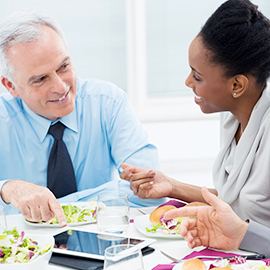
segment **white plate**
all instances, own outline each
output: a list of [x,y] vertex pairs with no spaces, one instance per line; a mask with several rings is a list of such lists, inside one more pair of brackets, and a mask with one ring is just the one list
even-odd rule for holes
[[[40,223],[36,223],[28,221],[24,219],[25,223],[30,226],[35,227],[45,227],[49,228],[58,227],[56,228],[62,227],[58,224],[48,224],[44,222]],[[90,217],[92,219],[90,219],[86,221],[82,222],[67,223],[67,226],[80,226],[93,223],[96,223],[96,220],[95,220]],[[70,203],[71,205],[75,205],[79,207],[83,207],[84,206],[88,207],[89,203],[90,202],[73,202],[75,203]],[[66,205],[69,203],[64,203],[66,204],[61,204],[61,206]],[[86,216],[87,219],[88,216]]]
[[151,215],[141,215],[135,217],[134,222],[136,229],[143,234],[149,237],[160,238],[172,238],[183,239],[183,238],[180,234],[178,235],[166,235],[159,231],[153,233],[147,232],[145,228],[151,228],[152,226],[151,222],[149,220],[149,216]]
[[[263,265],[264,265],[266,264],[262,261],[256,260],[247,260],[247,264],[252,265],[258,264]],[[231,268],[236,270],[240,269],[238,270],[250,269],[248,268],[243,268],[244,265],[243,264],[233,265],[232,263]],[[173,268],[173,270],[181,270],[184,262],[182,263],[176,264]],[[204,261],[204,262],[207,267],[207,270],[208,268],[213,261]]]

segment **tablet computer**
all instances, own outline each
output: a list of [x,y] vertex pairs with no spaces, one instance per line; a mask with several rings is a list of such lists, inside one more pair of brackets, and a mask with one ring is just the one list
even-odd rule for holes
[[54,254],[55,253],[78,256],[82,257],[95,259],[104,260],[104,252],[106,248],[113,245],[124,244],[131,243],[129,244],[138,245],[142,249],[155,242],[155,239],[151,239],[137,238],[123,236],[116,234],[111,234],[91,232],[82,230],[77,228],[75,229],[67,229],[55,235],[54,234],[55,242],[55,246],[53,249]]

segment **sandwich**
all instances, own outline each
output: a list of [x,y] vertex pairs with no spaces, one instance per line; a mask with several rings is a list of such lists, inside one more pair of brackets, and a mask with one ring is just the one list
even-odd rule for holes
[[[152,224],[152,225],[151,229],[146,227],[146,231],[149,232],[154,233],[157,231],[162,231],[164,235],[165,234],[172,234],[170,235],[180,234],[179,229],[180,224],[184,217],[180,217],[172,219],[165,219],[164,216],[165,212],[170,211],[168,210],[176,209],[176,207],[172,205],[165,205],[157,208],[151,213],[149,219]],[[195,206],[205,206],[208,205],[200,202],[193,202],[184,206],[184,207]]]
[[[199,259],[195,259],[197,258],[193,259],[190,259],[184,262],[183,267],[182,265],[182,270],[206,270],[207,268],[203,261]],[[230,268],[226,268],[226,270],[227,270]]]
[[174,209],[176,209],[176,207],[172,205],[166,205],[159,207],[154,210],[150,215],[149,219],[152,224],[156,225],[160,223],[162,218],[167,211]]
[[[206,270],[207,268],[203,261],[199,259],[195,258],[194,259],[190,259],[184,262],[183,267],[182,265],[182,270]],[[216,267],[212,268],[212,267],[209,269],[214,270],[233,270],[232,268],[228,267]]]
[[211,270],[234,270],[232,268],[226,267],[213,267],[215,268],[211,268]]
[[168,210],[176,209],[176,207],[171,205],[165,205],[155,209],[150,215],[149,219],[153,227],[149,228],[146,227],[146,231],[151,233],[155,233],[157,231],[162,231],[162,233],[166,235],[173,234],[180,234],[179,229],[180,224],[183,218],[181,217],[167,220],[164,217],[165,212],[170,211]]

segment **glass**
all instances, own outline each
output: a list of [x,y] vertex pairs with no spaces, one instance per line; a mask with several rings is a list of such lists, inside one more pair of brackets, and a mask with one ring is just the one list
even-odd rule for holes
[[104,268],[102,269],[111,270],[144,270],[142,255],[140,248],[136,246],[128,244],[124,244],[122,245],[117,245],[109,247],[105,250],[104,259]]
[[0,206],[0,232],[2,232],[7,229],[7,223],[6,218],[5,211],[3,206]]
[[129,214],[130,214],[128,197],[127,193],[109,190],[108,191],[104,191],[98,194],[98,198],[97,203],[98,204],[97,211],[97,224],[101,232],[116,233],[121,233],[127,229],[129,225]]

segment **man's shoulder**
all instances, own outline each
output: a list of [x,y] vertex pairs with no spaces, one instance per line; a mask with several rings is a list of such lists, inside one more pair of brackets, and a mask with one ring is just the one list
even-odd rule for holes
[[104,96],[108,98],[112,98],[113,99],[118,98],[125,95],[125,92],[120,88],[113,83],[107,81],[96,79],[82,79],[78,78],[77,83],[77,96],[83,98],[87,96],[99,97]]
[[4,93],[0,95],[0,119],[3,119],[15,117],[18,113],[22,111],[22,106],[21,99],[19,98],[15,98],[8,93]]

